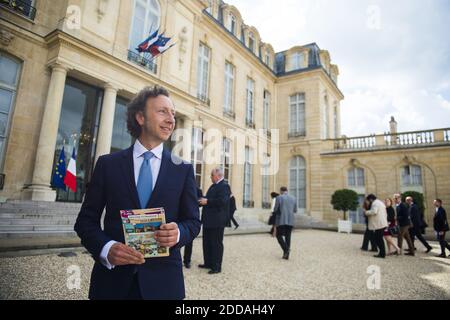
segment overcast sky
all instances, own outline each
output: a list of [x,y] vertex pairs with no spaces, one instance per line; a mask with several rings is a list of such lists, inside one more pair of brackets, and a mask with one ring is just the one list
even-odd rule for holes
[[246,24],[255,26],[259,31],[263,41],[271,43],[277,53],[293,46],[316,42],[321,49],[329,50],[332,62],[338,65],[340,70],[339,87],[345,96],[341,111],[342,133],[351,136],[385,132],[389,130],[388,122],[391,116],[395,116],[400,131],[406,131],[450,127],[450,1],[445,0],[284,0],[226,0],[225,2],[235,5],[241,13]]

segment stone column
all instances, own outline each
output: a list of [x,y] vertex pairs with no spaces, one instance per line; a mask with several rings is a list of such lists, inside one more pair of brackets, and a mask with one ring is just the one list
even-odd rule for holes
[[118,89],[111,84],[107,84],[105,87],[101,114],[98,134],[96,148],[96,152],[95,156],[96,160],[101,156],[110,153],[113,131],[114,119],[116,103],[117,93]]
[[52,72],[41,127],[32,180],[32,184],[23,190],[22,199],[37,201],[56,201],[56,192],[50,188],[52,170],[61,111],[65,85],[68,67],[58,64],[52,66]]

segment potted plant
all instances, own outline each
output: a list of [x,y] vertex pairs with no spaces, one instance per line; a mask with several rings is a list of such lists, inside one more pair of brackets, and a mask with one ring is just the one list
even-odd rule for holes
[[343,232],[352,233],[352,221],[347,218],[347,212],[357,210],[359,204],[358,199],[358,195],[355,191],[347,189],[343,189],[341,190],[337,190],[332,196],[331,203],[334,209],[338,211],[343,211],[343,220],[338,219],[338,232]]

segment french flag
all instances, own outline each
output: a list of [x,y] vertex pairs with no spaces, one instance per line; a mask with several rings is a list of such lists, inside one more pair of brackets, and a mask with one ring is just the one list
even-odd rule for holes
[[135,49],[139,52],[147,52],[152,45],[159,40],[158,34],[159,30],[160,29],[158,29],[145,40],[140,44],[139,43],[138,48]]
[[76,178],[76,160],[75,147],[74,147],[71,159],[70,160],[67,168],[66,173],[64,180],[64,184],[71,190],[76,193],[76,183],[77,185]]

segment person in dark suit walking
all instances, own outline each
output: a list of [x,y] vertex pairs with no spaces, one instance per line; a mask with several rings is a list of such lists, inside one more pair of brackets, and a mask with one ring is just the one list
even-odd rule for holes
[[235,197],[233,196],[235,195],[231,194],[230,199],[229,212],[229,216],[230,218],[227,223],[227,227],[231,227],[231,222],[235,226],[234,230],[236,230],[239,226],[238,222],[235,220],[234,215],[235,211],[237,210]]
[[206,196],[198,202],[203,206],[202,214],[203,236],[203,244],[204,264],[199,265],[200,268],[210,269],[209,274],[221,273],[222,262],[224,249],[223,244],[224,230],[229,219],[229,212],[231,189],[224,179],[223,169],[217,168],[211,171],[211,180],[213,184],[207,192]]
[[[371,230],[369,230],[369,226],[368,225],[369,221],[367,216],[365,215],[364,214],[366,229],[363,237],[363,241],[362,245],[361,250],[366,251],[368,251],[369,245],[370,242],[372,252],[378,252],[377,243],[376,245],[375,237],[375,233]],[[371,209],[371,205],[369,201],[365,200],[362,206],[364,210],[369,210]]]
[[442,201],[443,200],[439,199],[434,200],[435,211],[434,220],[433,218],[434,229],[441,248],[441,254],[436,257],[446,258],[445,248],[450,251],[450,246],[446,239],[446,232],[450,231],[449,224],[447,218],[445,209],[442,206]]
[[[186,244],[184,248],[183,263],[186,268],[189,269],[191,268],[191,261],[193,246],[193,242],[189,242],[191,243]],[[197,198],[199,201],[202,197],[203,199],[203,192],[201,189],[197,187]]]
[[424,238],[422,235],[422,230],[423,222],[421,216],[421,215],[417,206],[413,201],[413,197],[407,197],[406,200],[407,205],[408,203],[410,216],[411,216],[412,226],[409,230],[410,236],[412,243],[412,244],[415,249],[414,243],[416,238],[425,246],[426,250],[425,252],[428,253],[432,250],[432,248]]
[[394,201],[396,205],[397,220],[399,228],[398,242],[398,246],[402,253],[403,250],[402,246],[403,244],[403,238],[405,238],[407,242],[409,250],[405,255],[415,256],[415,254],[413,245],[410,237],[409,230],[411,226],[411,220],[408,208],[405,203],[402,202],[400,194],[394,194]]
[[[112,154],[99,157],[82,206],[74,227],[83,244],[95,260],[90,283],[89,298],[106,300],[127,299],[151,299],[180,300],[185,298],[185,291],[180,248],[189,243],[198,235],[201,226],[196,194],[196,186],[193,167],[172,155],[169,151],[163,149],[163,144],[172,134],[175,124],[175,109],[166,89],[156,86],[152,88],[144,88],[131,102],[128,107],[127,121],[128,131],[137,140],[129,149]],[[157,208],[164,207],[166,216],[166,223],[155,234],[156,241],[162,246],[169,247],[170,256],[161,258],[145,259],[141,253],[125,245],[120,210],[131,209]],[[104,230],[101,226],[101,218],[105,206]]]
[[289,195],[287,187],[280,187],[280,196],[277,197],[275,205],[274,212],[280,212],[276,216],[275,220],[276,234],[277,239],[279,244],[283,251],[283,259],[287,260],[289,259],[291,244],[291,238],[292,230],[294,226],[295,222],[295,218],[294,214],[297,213],[297,201],[293,196]]

